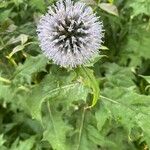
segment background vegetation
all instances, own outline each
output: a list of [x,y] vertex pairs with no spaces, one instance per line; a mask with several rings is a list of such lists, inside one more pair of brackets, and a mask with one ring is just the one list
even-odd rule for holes
[[0,150],[148,150],[150,147],[150,57],[150,0],[144,0],[83,0],[90,5],[91,5],[104,24],[105,34],[104,43],[101,49],[100,55],[94,61],[87,65],[89,73],[92,77],[95,75],[100,91],[100,96],[96,105],[90,109],[85,109],[91,102],[94,92],[92,84],[85,75],[79,72],[78,69],[72,70],[68,70],[60,67],[47,60],[41,53],[37,39],[36,29],[36,25],[40,16],[47,11],[47,7],[53,3],[53,0],[0,0]]

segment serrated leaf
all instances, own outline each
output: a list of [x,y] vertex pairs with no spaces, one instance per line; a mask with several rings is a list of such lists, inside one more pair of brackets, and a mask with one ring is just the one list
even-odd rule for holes
[[99,131],[101,131],[108,118],[110,117],[110,115],[107,109],[102,105],[103,106],[100,106],[99,110],[96,111],[95,116],[95,117],[97,121],[97,127]]
[[0,83],[0,101],[2,99],[6,101],[6,102],[10,102],[13,97],[13,95],[12,90],[11,90],[9,85],[4,85]]
[[63,101],[63,103],[67,102],[65,106],[66,107],[67,107],[74,101],[82,100],[86,100],[87,95],[89,91],[80,83],[78,82],[72,82],[73,78],[74,80],[74,76],[73,74],[67,77],[68,76],[57,77],[56,75],[50,74],[45,77],[45,78],[38,86],[33,89],[31,94],[27,97],[26,102],[32,116],[37,119],[41,121],[41,106],[43,102],[47,99],[51,100],[52,101],[54,99]]
[[38,86],[33,89],[31,94],[29,94],[26,100],[26,104],[29,111],[33,118],[34,118],[42,122],[41,109],[44,102],[46,103],[48,108],[48,112],[45,114],[48,114],[48,118],[44,124],[47,126],[43,136],[43,140],[47,140],[52,146],[55,149],[65,150],[69,149],[70,146],[66,144],[66,135],[71,129],[71,127],[64,122],[62,118],[62,113],[57,110],[59,105],[61,105],[63,111],[67,112],[65,111],[69,110],[69,106],[70,108],[73,101],[74,102],[82,100],[86,101],[86,98],[88,94],[89,90],[85,88],[82,84],[77,81],[75,81],[76,74],[72,72],[65,75],[61,75],[57,72],[55,75],[52,71],[50,75],[49,73]]
[[138,22],[138,23],[133,24],[129,33],[127,37],[126,37],[127,39],[125,44],[123,44],[121,49],[122,49],[120,57],[120,62],[125,60],[125,63],[127,63],[129,59],[130,61],[130,66],[136,66],[141,65],[142,61],[142,58],[147,59],[149,59],[150,57],[150,53],[149,49],[150,43],[150,36],[149,31],[150,33],[150,28],[148,28],[149,24],[147,23]]
[[45,56],[41,55],[39,55],[35,57],[31,56],[28,57],[24,64],[22,64],[17,67],[15,72],[14,73],[14,77],[13,82],[19,82],[19,80],[21,84],[22,83],[26,82],[30,84],[32,79],[32,75],[37,73],[41,71],[45,71],[45,67],[48,61],[46,57],[45,59]]
[[[122,89],[122,94],[118,95],[116,93],[120,92],[120,88],[115,88],[114,90],[110,89],[108,89],[104,92],[106,96],[107,97],[104,97],[102,96],[103,101],[108,109],[110,110],[115,119],[125,127],[128,129],[129,135],[131,134],[131,130],[137,126],[138,125],[143,131],[145,141],[146,139],[147,144],[149,144],[149,140],[150,130],[149,131],[150,126],[149,119],[148,120],[150,113],[150,96],[140,95],[132,91],[127,91],[129,90]],[[115,95],[112,95],[112,93],[115,93]]]
[[89,140],[91,140],[93,143],[98,144],[99,144],[103,147],[111,148],[110,147],[113,149],[116,148],[117,150],[116,145],[116,144],[111,141],[107,139],[103,136],[99,133],[101,132],[97,133],[99,132],[95,129],[97,128],[92,127],[94,126],[88,125],[87,130],[89,134],[88,136]]
[[128,2],[129,8],[130,6],[133,10],[132,15],[133,13],[133,17],[134,17],[140,14],[144,14],[149,15],[150,13],[150,2],[146,0],[141,0],[139,1],[133,0]]
[[88,67],[93,67],[95,63],[96,63],[101,59],[106,57],[107,59],[107,55],[96,55],[92,58],[91,59],[91,60],[83,66]]
[[47,140],[52,145],[53,149],[62,150],[69,150],[68,145],[66,143],[66,139],[67,133],[71,130],[71,126],[70,128],[68,124],[63,121],[61,117],[62,117],[60,113],[59,113],[55,110],[53,108],[53,104],[52,107],[48,101],[47,103],[48,110],[49,116],[48,114],[49,118],[48,120],[49,124],[48,123],[47,127],[43,134],[43,140]]
[[[120,87],[130,87],[134,86],[133,80],[132,79],[134,78],[133,73],[132,74],[131,68],[119,66],[118,64],[112,63],[107,63],[106,65],[105,63],[106,73],[106,78],[105,76],[106,82],[103,84],[106,86],[117,87],[115,86]],[[128,75],[128,76],[126,75],[127,73]]]
[[86,150],[97,149],[97,145],[98,145],[103,149],[112,147],[110,148],[113,149],[111,150],[116,149],[116,144],[114,143],[98,131],[97,129],[93,124],[92,120],[92,116],[91,112],[88,112],[85,108],[81,113],[83,114],[79,117],[78,118],[78,122],[79,124],[75,125],[78,127],[77,130],[78,135],[75,139],[74,149],[77,150]]
[[90,69],[83,66],[84,67],[79,68],[79,71],[78,69],[79,74],[83,77],[84,83],[84,84],[92,89],[93,99],[92,98],[92,103],[90,107],[91,107],[95,106],[99,98],[100,92],[99,85],[94,75],[93,70],[90,70]]
[[16,144],[15,142],[12,148],[11,146],[11,150],[26,150],[24,149],[28,150],[31,150],[33,147],[35,141],[35,137],[33,136],[31,136],[31,137],[23,141],[20,140],[18,144],[17,142],[19,141],[17,139]]

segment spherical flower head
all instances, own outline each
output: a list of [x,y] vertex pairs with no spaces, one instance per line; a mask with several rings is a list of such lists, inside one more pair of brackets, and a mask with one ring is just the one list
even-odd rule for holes
[[50,59],[51,59],[57,64],[64,67],[70,67],[72,68],[77,66],[83,64],[87,63],[97,52],[98,54],[98,49],[100,48],[102,41],[103,33],[102,24],[93,12],[91,7],[87,6],[83,3],[79,2],[74,2],[70,0],[60,0],[55,4],[57,5],[50,6],[48,12],[43,16],[42,16],[37,27],[38,37],[40,42],[40,46],[44,54]]

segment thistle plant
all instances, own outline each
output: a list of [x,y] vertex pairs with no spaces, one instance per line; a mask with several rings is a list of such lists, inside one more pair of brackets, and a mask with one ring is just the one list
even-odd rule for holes
[[50,6],[47,13],[43,16],[41,18],[37,27],[38,37],[40,42],[40,46],[43,52],[48,58],[53,60],[55,64],[57,64],[63,67],[68,67],[73,68],[86,63],[96,54],[97,54],[102,42],[103,32],[102,26],[102,22],[100,22],[98,17],[93,13],[92,8],[88,6],[87,7],[85,3],[78,2],[74,2],[70,0],[60,0],[55,4],[57,5]]

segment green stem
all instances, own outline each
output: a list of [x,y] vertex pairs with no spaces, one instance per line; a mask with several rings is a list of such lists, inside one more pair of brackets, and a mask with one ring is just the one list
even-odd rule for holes
[[79,130],[79,135],[77,149],[75,150],[79,150],[80,148],[81,141],[83,129],[84,125],[85,115],[86,108],[84,106],[82,115],[81,120],[81,124]]
[[57,129],[55,127],[53,116],[51,110],[50,102],[48,100],[47,102],[47,106],[49,114],[50,119],[54,133],[57,141],[56,140],[57,147],[61,147],[61,144],[60,146],[59,142],[60,144],[59,139],[57,135]]

